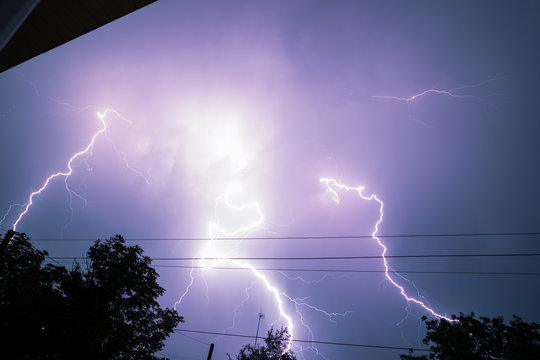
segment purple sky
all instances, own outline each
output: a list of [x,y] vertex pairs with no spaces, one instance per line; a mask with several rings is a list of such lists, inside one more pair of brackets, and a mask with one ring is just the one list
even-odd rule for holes
[[[162,0],[14,68],[0,74],[0,155],[3,167],[0,210],[5,213],[11,204],[24,203],[52,172],[65,171],[68,158],[86,146],[101,126],[94,107],[115,109],[132,124],[111,113],[106,116],[108,138],[99,136],[87,161],[75,161],[68,185],[88,202],[74,197],[71,221],[69,198],[62,179],[55,179],[16,228],[36,239],[106,238],[118,232],[128,238],[209,237],[208,223],[213,221],[229,231],[259,220],[254,208],[228,209],[220,197],[232,182],[242,184],[242,191],[229,196],[232,205],[257,202],[264,217],[263,224],[240,236],[370,235],[378,218],[378,205],[350,193],[340,193],[343,202],[335,204],[318,179],[331,176],[350,186],[365,186],[365,194],[375,194],[385,202],[385,215],[379,234],[424,234],[522,232],[537,231],[540,212],[539,117],[540,7],[534,0],[515,3],[499,1],[454,2],[396,1],[363,2],[353,1],[272,1],[185,2]],[[266,276],[281,292],[328,312],[349,313],[331,318],[302,304],[299,315],[284,295],[285,311],[292,316],[296,338],[390,346],[423,347],[422,308],[407,303],[381,273],[266,272]],[[260,329],[286,324],[264,282],[245,270],[196,270],[194,284],[178,308],[187,321],[179,328],[255,335],[259,310],[266,314]],[[487,316],[520,314],[526,321],[540,321],[538,277],[434,274],[406,274],[436,311],[443,314],[471,313]],[[217,243],[214,255],[258,257],[355,256],[380,255],[380,248],[371,239],[277,240]],[[505,253],[540,252],[537,237],[428,238],[384,239],[390,254]],[[476,258],[472,259],[390,259],[395,270],[538,272],[537,259]],[[398,358],[399,351],[321,345],[298,354],[307,359]],[[382,270],[381,260],[328,261],[268,261],[251,263],[259,267]],[[202,255],[205,241],[138,241],[151,257],[190,257]],[[159,267],[161,283],[167,290],[161,303],[171,307],[189,285],[189,269]],[[207,345],[174,333],[162,354],[173,359],[206,359]],[[83,256],[90,242],[39,241],[36,246],[48,250],[52,256]],[[215,342],[214,359],[223,359],[226,352],[233,354],[250,340],[187,334],[205,343]],[[409,97],[429,89],[452,90],[454,95],[429,93],[410,101],[376,96]],[[18,212],[16,208],[0,226],[10,228]],[[190,265],[186,262],[154,262],[163,265]],[[399,278],[412,294],[415,289]]]

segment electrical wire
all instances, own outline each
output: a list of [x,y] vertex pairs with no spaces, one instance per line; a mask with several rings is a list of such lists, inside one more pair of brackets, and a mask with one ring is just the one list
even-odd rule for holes
[[[403,350],[407,351],[410,350],[424,352],[428,352],[432,351],[428,349],[407,347],[391,346],[377,345],[367,344],[349,343],[328,341],[312,340],[292,339],[293,342],[305,343],[318,344],[328,345],[343,346],[356,347],[373,348],[380,349],[399,350]],[[253,339],[256,338],[255,336],[238,334],[220,332],[202,331],[198,330],[178,329],[174,329],[175,332],[185,332],[202,334],[224,336],[234,337],[249,338]]]
[[[490,275],[513,276],[540,276],[540,272],[505,272],[499,271],[495,272],[489,271],[440,271],[418,270],[398,270],[394,269],[389,271],[390,273],[413,274],[439,274],[462,275]],[[257,268],[258,271],[292,272],[311,272],[334,273],[385,273],[385,270],[368,270],[346,269],[341,269],[293,268]],[[192,265],[161,265],[151,265],[155,268],[166,268],[195,269],[204,269],[209,271],[214,270],[228,270],[251,271],[251,269],[242,267],[235,267],[213,266],[209,267]],[[74,262],[64,262],[60,261],[60,264],[71,264]]]
[[[253,241],[278,240],[313,240],[366,239],[372,238],[372,235],[329,235],[325,236],[317,235],[307,235],[303,236],[285,236],[263,237],[219,237],[215,238],[205,237],[189,237],[167,238],[150,237],[146,238],[124,238],[125,241],[205,241],[209,240],[220,241],[236,241],[240,240]],[[531,236],[539,236],[540,232],[492,232],[490,233],[443,233],[421,234],[406,234],[384,235],[377,235],[378,238],[432,238],[437,237],[441,238],[450,237],[505,237],[514,236],[518,237]],[[95,241],[95,238],[67,238],[63,239],[55,238],[34,238],[29,241],[57,241],[64,242],[79,241],[83,242],[88,241]]]
[[[395,270],[389,270],[390,273],[417,274],[442,274],[465,275],[505,275],[528,276],[540,276],[540,272],[488,272],[466,271],[431,271],[409,270]],[[385,270],[367,270],[345,269],[313,269],[291,268],[257,268],[258,271],[296,272],[313,272],[336,273],[385,273]],[[236,267],[209,267],[199,266],[177,265],[153,265],[154,267],[161,268],[172,268],[195,269],[220,270],[237,270],[252,271],[248,268]]]
[[[496,253],[494,254],[428,254],[406,255],[393,255],[349,256],[337,256],[315,257],[229,257],[219,258],[185,257],[152,257],[151,260],[156,261],[195,261],[199,260],[212,261],[235,260],[277,261],[298,261],[321,260],[355,260],[400,258],[467,258],[490,257],[536,257],[540,256],[540,253]],[[65,256],[60,256],[56,257],[51,257],[51,259],[59,260],[80,259],[87,259],[87,257]]]
[[205,342],[193,337],[183,333],[178,333],[181,335],[192,340],[207,346],[210,346],[210,343]]

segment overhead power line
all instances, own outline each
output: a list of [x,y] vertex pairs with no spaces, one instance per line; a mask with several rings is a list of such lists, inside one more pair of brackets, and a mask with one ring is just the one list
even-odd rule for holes
[[[127,241],[206,241],[210,240],[221,241],[236,241],[240,240],[253,241],[278,240],[313,240],[366,239],[372,238],[372,235],[329,235],[325,236],[319,235],[307,235],[303,236],[285,236],[263,237],[219,237],[215,238],[205,237],[188,237],[166,238],[153,237],[133,238],[123,238]],[[504,237],[517,236],[521,237],[530,236],[539,236],[540,232],[493,232],[491,233],[443,233],[421,234],[406,234],[384,235],[376,235],[380,238],[433,238],[437,237],[441,238],[456,237],[454,238],[465,237]],[[51,241],[72,242],[81,241],[81,242],[98,240],[95,238],[35,238],[30,241]]]
[[[304,343],[318,344],[340,346],[356,347],[371,348],[380,349],[397,350],[401,350],[405,351],[412,350],[422,352],[430,352],[429,349],[418,348],[404,347],[394,346],[374,345],[368,344],[348,343],[328,341],[310,340],[292,339],[293,342]],[[237,337],[254,339],[256,336],[237,334],[220,332],[202,331],[198,330],[178,329],[174,329],[175,332],[185,332],[202,334],[222,336]]]
[[234,260],[243,261],[241,260],[280,261],[284,260],[291,261],[320,260],[353,260],[366,259],[399,258],[452,258],[475,257],[535,257],[540,256],[540,253],[516,253],[510,254],[500,253],[498,254],[430,254],[408,255],[385,255],[384,257],[381,255],[359,256],[338,256],[316,257],[238,257],[216,258],[207,258],[197,257],[193,258],[183,257],[156,257],[150,259],[157,261],[170,261],[203,260],[211,261],[230,260]]
[[[462,275],[491,275],[524,276],[540,276],[540,272],[504,272],[474,271],[440,271],[418,270],[398,270],[394,269],[389,271],[390,273],[409,274],[439,274]],[[308,269],[302,268],[259,268],[258,266],[257,271],[295,272],[311,272],[334,273],[385,273],[385,270],[369,270],[347,269],[322,269],[312,268]],[[189,269],[228,270],[251,271],[251,269],[243,267],[225,267],[223,266],[213,267],[182,265],[158,265],[151,265],[156,268],[172,268]],[[61,261],[60,264],[72,264],[72,262]]]
[[[388,271],[391,273],[412,274],[443,274],[466,275],[505,275],[540,276],[540,272],[488,272],[466,271],[429,271],[407,270],[394,270],[396,269]],[[337,273],[385,273],[385,270],[367,270],[345,269],[312,269],[290,268],[257,268],[258,271],[270,271],[293,272],[314,272]],[[154,267],[165,268],[177,268],[190,269],[194,268],[198,269],[221,270],[240,270],[249,271],[252,269],[240,267],[212,267],[208,268],[203,266],[173,265],[153,265]]]
[[[271,261],[297,261],[320,260],[351,260],[393,258],[461,258],[494,257],[536,257],[540,256],[540,253],[498,253],[494,254],[429,254],[407,255],[386,255],[383,257],[382,255],[360,256],[337,256],[315,257],[236,257],[216,258],[206,257],[208,258],[196,257],[152,257],[151,260],[158,261],[196,261],[200,260],[213,261],[221,261],[232,260],[237,261],[248,260]],[[85,259],[88,257],[64,256],[57,257],[51,257],[51,259],[60,260],[81,259]]]
[[181,335],[192,340],[202,344],[206,346],[210,346],[211,344],[200,340],[188,335],[183,333],[178,333]]

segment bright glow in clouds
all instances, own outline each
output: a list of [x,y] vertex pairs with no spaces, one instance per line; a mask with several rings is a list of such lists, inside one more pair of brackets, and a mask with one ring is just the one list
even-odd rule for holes
[[[189,293],[195,281],[195,266],[208,270],[215,266],[220,266],[224,263],[251,270],[256,279],[261,281],[273,300],[280,316],[284,320],[291,335],[286,351],[290,349],[295,335],[292,316],[284,309],[284,300],[291,303],[295,306],[297,315],[313,339],[313,333],[305,321],[305,316],[299,311],[299,307],[305,307],[323,314],[333,321],[333,317],[348,315],[348,311],[341,313],[329,312],[306,303],[304,299],[294,298],[283,292],[260,271],[256,267],[244,260],[232,259],[232,253],[239,248],[240,241],[231,247],[229,242],[218,243],[215,238],[238,237],[247,236],[250,232],[260,227],[264,221],[264,217],[260,204],[254,201],[238,203],[236,200],[242,192],[242,183],[235,182],[227,186],[225,191],[215,199],[214,208],[214,219],[208,223],[209,240],[205,243],[195,259],[192,262],[193,267],[190,272],[190,280],[184,291],[174,305],[175,309],[180,306],[183,300]],[[217,123],[209,121],[209,144],[210,154],[217,158],[224,158],[234,166],[229,172],[234,176],[246,167],[243,142],[239,137],[240,132],[235,117],[228,117],[229,121]],[[407,302],[415,303],[434,316],[449,321],[453,320],[436,312],[424,302],[408,295],[403,286],[399,285],[390,275],[390,268],[385,256],[387,249],[377,236],[378,230],[383,218],[383,202],[375,195],[367,196],[363,194],[363,187],[352,188],[338,183],[334,179],[322,178],[321,183],[325,184],[327,191],[331,193],[334,201],[339,204],[339,190],[355,190],[362,199],[377,202],[379,206],[379,217],[374,227],[372,235],[382,249],[382,253],[385,269],[385,276],[400,292]],[[231,114],[224,113],[226,118]]]
[[[257,201],[244,202],[243,197],[244,183],[230,181],[238,178],[245,180],[244,171],[256,157],[259,144],[254,136],[246,137],[246,128],[240,125],[244,123],[241,112],[222,107],[214,107],[213,110],[205,110],[193,113],[188,122],[184,124],[190,136],[186,147],[190,161],[198,161],[191,170],[213,175],[213,185],[223,189],[223,184],[230,182],[222,193],[214,199],[213,220],[208,222],[209,239],[198,252],[189,275],[189,282],[181,296],[174,304],[175,310],[188,294],[195,281],[195,266],[208,270],[223,264],[249,269],[255,278],[261,282],[272,300],[279,316],[285,324],[291,336],[285,351],[290,351],[295,334],[295,328],[292,315],[286,310],[285,303],[291,304],[294,308],[295,315],[313,338],[313,333],[300,309],[304,308],[325,315],[333,323],[336,316],[345,316],[351,312],[330,312],[310,304],[306,301],[309,297],[297,298],[285,293],[262,272],[245,260],[232,259],[234,251],[240,249],[241,241],[236,242],[235,246],[230,246],[230,242],[219,242],[214,239],[231,237],[240,238],[260,228],[264,223],[264,215],[260,205]],[[72,155],[67,162],[65,171],[60,171],[49,176],[40,188],[30,194],[26,203],[11,205],[2,222],[15,207],[22,208],[13,225],[15,230],[34,203],[35,197],[42,193],[55,178],[63,177],[66,190],[70,196],[70,208],[73,212],[71,202],[74,196],[86,202],[86,199],[69,186],[68,179],[73,173],[76,161],[85,162],[92,152],[98,138],[104,135],[108,140],[106,116],[112,113],[125,120],[115,110],[107,109],[97,113],[101,126],[91,137],[86,147]],[[351,187],[340,184],[335,179],[323,178],[319,181],[324,184],[335,202],[339,204],[339,191],[356,191],[362,200],[376,201],[379,206],[379,217],[374,226],[372,237],[382,249],[382,253],[386,279],[396,287],[407,302],[417,304],[435,317],[455,321],[438,313],[422,300],[408,295],[403,287],[389,274],[392,272],[385,256],[387,249],[377,236],[384,215],[383,211],[384,203],[375,195],[367,196],[363,194],[364,187]],[[125,166],[143,176],[129,166],[124,153],[120,152],[113,143],[115,151],[121,154]],[[317,349],[313,348],[316,353],[322,356]],[[249,138],[249,146],[245,146]]]
[[[247,124],[246,118],[248,109],[244,109],[232,99],[230,104],[210,101],[206,104],[187,104],[178,122],[184,129],[187,135],[184,142],[178,145],[185,150],[184,165],[187,171],[208,176],[215,176],[220,164],[227,166],[226,174],[218,174],[228,176],[236,174],[248,167],[260,150],[260,143],[252,136],[246,136],[251,132]],[[217,184],[212,185],[222,186],[223,181],[221,185]]]
[[[191,264],[201,266],[206,269],[210,269],[218,263],[231,263],[235,266],[249,269],[257,279],[261,281],[275,302],[277,310],[285,322],[291,337],[284,352],[291,350],[294,329],[292,318],[286,311],[284,307],[284,298],[291,298],[285,294],[260,271],[247,262],[228,258],[227,254],[231,252],[231,247],[217,248],[222,244],[217,244],[214,238],[219,237],[237,237],[248,234],[263,224],[264,218],[259,202],[252,202],[237,204],[231,199],[242,192],[242,184],[236,182],[229,185],[224,193],[216,198],[215,202],[214,213],[215,220],[209,222],[208,226],[210,239],[204,246],[199,255],[201,259],[197,265],[194,259]],[[213,149],[218,157],[225,157],[235,166],[234,170],[239,171],[246,166],[240,141],[235,137],[236,131],[229,131],[221,132],[216,129],[212,129],[216,137]],[[194,268],[190,272],[190,280],[184,292],[174,304],[175,309],[179,306],[184,298],[189,292],[195,281]],[[245,223],[246,212],[254,214],[254,221]],[[237,226],[230,226],[236,216],[239,220]],[[233,215],[221,214],[222,207]],[[224,135],[224,139],[219,139],[220,134]],[[225,149],[230,144],[232,149]],[[222,220],[225,215],[228,220]]]
[[[195,165],[204,170],[216,168],[216,164],[224,160],[230,165],[226,175],[218,171],[208,174],[218,182],[211,185],[225,190],[214,200],[213,219],[208,222],[208,239],[192,261],[188,284],[179,298],[174,304],[175,309],[179,308],[196,281],[195,270],[200,267],[207,271],[222,265],[229,265],[250,270],[254,277],[259,280],[270,297],[280,318],[285,324],[291,336],[284,352],[290,351],[296,333],[292,315],[285,308],[286,301],[295,307],[294,311],[313,339],[313,333],[299,308],[303,307],[327,316],[332,322],[334,317],[347,315],[349,311],[343,313],[329,312],[309,304],[303,299],[294,298],[281,290],[267,275],[245,260],[232,259],[233,252],[240,249],[241,241],[236,241],[232,247],[230,241],[217,241],[216,238],[240,238],[259,229],[264,223],[264,215],[260,204],[256,201],[245,202],[242,197],[245,186],[243,171],[255,158],[261,144],[255,136],[245,137],[246,128],[240,126],[240,113],[233,111],[214,110],[200,113],[194,119],[201,121],[185,124],[198,138],[201,133],[206,135],[208,142],[193,142],[194,149],[188,147],[187,151],[191,154],[199,152],[204,155],[203,162]],[[231,178],[240,178],[243,182],[230,182]],[[228,185],[222,186],[227,183],[226,178],[230,179]],[[244,145],[249,138],[248,146]],[[245,303],[245,299],[237,308]],[[312,347],[318,354],[318,350]]]
[[[187,120],[181,122],[188,134],[186,143],[181,145],[185,148],[187,155],[185,165],[189,170],[212,178],[210,187],[225,188],[214,200],[213,219],[208,222],[208,233],[210,240],[206,241],[192,262],[193,266],[190,272],[188,285],[174,305],[176,309],[188,294],[195,281],[195,266],[208,270],[223,264],[249,269],[255,278],[261,282],[272,300],[276,310],[288,329],[291,337],[285,351],[290,351],[295,334],[293,318],[286,308],[285,303],[291,304],[294,308],[295,315],[313,338],[313,332],[300,308],[311,310],[324,315],[333,323],[336,316],[345,316],[351,312],[330,312],[310,304],[306,301],[310,297],[300,298],[294,297],[284,292],[261,271],[245,260],[233,259],[235,251],[240,249],[241,241],[236,242],[232,247],[230,242],[219,242],[214,239],[231,237],[240,238],[260,228],[264,223],[264,216],[260,204],[256,201],[245,202],[242,197],[246,179],[244,172],[256,158],[261,145],[256,136],[247,137],[249,130],[242,111],[233,110],[231,106],[214,106],[202,107],[185,115]],[[13,225],[14,230],[29,211],[34,202],[35,197],[42,193],[55,178],[63,176],[66,189],[70,196],[70,209],[73,196],[86,202],[85,198],[70,187],[68,181],[76,161],[85,162],[92,152],[98,138],[103,135],[108,139],[106,117],[110,112],[125,120],[114,110],[108,109],[96,113],[102,127],[92,135],[86,147],[72,155],[67,162],[67,170],[50,175],[39,189],[30,194],[26,203],[10,206],[6,218],[11,210],[17,207],[22,209]],[[386,279],[399,290],[404,299],[409,303],[415,303],[434,316],[449,321],[455,321],[434,311],[422,298],[418,293],[418,299],[408,295],[403,287],[391,276],[392,272],[385,256],[387,249],[377,236],[384,215],[383,211],[384,203],[375,195],[367,196],[363,194],[364,187],[351,187],[338,183],[335,179],[323,178],[319,181],[324,184],[335,202],[339,204],[339,191],[356,191],[362,200],[376,201],[379,206],[379,216],[371,236],[382,249],[382,253]],[[454,97],[453,91],[427,91],[406,99],[392,97],[393,99],[411,101],[430,92],[443,93]],[[130,167],[125,156],[113,143],[114,149],[122,155],[122,159],[126,167],[143,176]],[[241,178],[242,182],[230,182]],[[319,354],[318,349],[312,348]]]
[[369,201],[374,201],[378,203],[379,207],[379,218],[375,225],[371,236],[378,244],[382,249],[382,254],[385,270],[385,276],[387,280],[398,289],[407,302],[412,302],[420,306],[435,317],[444,319],[450,322],[454,322],[459,321],[440,314],[435,311],[428,305],[426,303],[408,295],[403,286],[399,285],[390,275],[390,268],[387,260],[385,256],[388,248],[383,244],[378,236],[379,226],[383,222],[384,213],[383,209],[384,203],[374,194],[368,196],[363,193],[364,188],[363,186],[351,187],[338,183],[335,179],[321,178],[320,180],[326,187],[327,192],[331,194],[334,202],[339,203],[339,196],[338,191],[353,191],[357,192],[361,199]]
[[[497,2],[489,16],[483,16],[486,2],[467,2],[451,7],[410,2],[346,1],[216,2],[160,1],[1,74],[0,109],[4,177],[0,227],[8,230],[33,200],[15,228],[39,240],[35,245],[56,257],[83,255],[91,243],[72,239],[94,239],[118,233],[140,245],[148,257],[189,259],[154,261],[165,293],[158,301],[169,308],[187,291],[177,308],[187,322],[181,328],[255,335],[259,311],[266,313],[259,334],[289,324],[278,308],[291,319],[295,339],[409,347],[420,347],[425,328],[418,317],[438,318],[414,300],[442,315],[472,311],[509,317],[515,313],[538,323],[540,312],[535,300],[540,294],[527,276],[474,276],[451,274],[457,270],[500,269],[519,272],[535,268],[534,260],[513,261],[452,259],[394,260],[390,255],[436,253],[484,253],[486,240],[423,237],[402,241],[385,239],[384,234],[422,234],[534,231],[540,211],[540,163],[530,155],[540,153],[537,101],[540,51],[534,51],[540,24],[535,18],[539,2]],[[399,359],[398,351],[316,344],[328,359]],[[180,335],[171,335],[160,356],[201,358],[209,348]],[[199,341],[215,343],[216,359],[237,352],[246,339],[200,335]],[[517,241],[499,236],[489,240],[490,250],[528,252],[536,241],[533,237]],[[252,258],[334,257],[372,254],[378,258],[364,261],[312,260],[248,260]],[[320,354],[307,343],[293,342],[299,359],[318,359]],[[285,237],[367,235],[368,239],[280,239]],[[108,137],[126,154],[129,164],[151,180],[149,186],[131,171]],[[99,119],[105,108],[114,108],[134,122],[129,126],[113,112]],[[103,125],[90,150],[69,162],[72,156],[85,149]],[[62,231],[70,216],[70,196],[73,201],[73,221]],[[30,196],[55,174],[41,194]],[[321,176],[337,182],[321,183]],[[135,240],[144,238],[168,239],[155,241]],[[241,240],[270,237],[277,240]]]
[[210,136],[210,145],[214,150],[218,157],[223,158],[227,158],[234,165],[233,170],[241,170],[246,168],[247,162],[243,147],[241,143],[236,140],[238,136],[236,133],[237,129],[228,126],[221,128],[214,128]]

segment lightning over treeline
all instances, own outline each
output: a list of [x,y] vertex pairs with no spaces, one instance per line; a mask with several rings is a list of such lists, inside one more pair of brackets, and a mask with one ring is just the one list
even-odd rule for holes
[[453,322],[457,321],[439,313],[432,309],[426,302],[412,296],[408,295],[404,287],[397,282],[390,274],[392,271],[385,256],[388,250],[379,237],[378,238],[379,227],[383,220],[384,214],[384,204],[382,200],[374,194],[370,195],[364,195],[364,186],[352,187],[339,183],[335,179],[327,178],[321,178],[320,182],[325,185],[327,192],[331,194],[334,202],[339,204],[340,198],[338,191],[343,191],[347,192],[351,191],[356,192],[361,199],[368,201],[375,201],[378,205],[378,210],[379,214],[378,219],[374,226],[371,236],[377,243],[381,247],[382,251],[381,255],[384,264],[385,272],[385,277],[391,284],[397,288],[404,299],[409,303],[414,303],[418,305],[433,316],[437,318],[445,319],[446,321]]
[[[174,309],[180,309],[185,298],[189,295],[200,275],[203,282],[205,273],[224,264],[232,265],[237,268],[248,269],[254,280],[247,287],[244,292],[246,296],[235,309],[235,313],[249,300],[251,289],[260,285],[272,304],[276,320],[286,326],[291,336],[285,351],[290,350],[299,331],[306,331],[311,339],[315,338],[306,312],[319,314],[332,323],[351,314],[353,310],[333,311],[311,304],[311,296],[298,296],[290,294],[283,285],[257,268],[256,264],[237,258],[235,252],[242,250],[242,238],[255,231],[259,231],[266,224],[263,208],[258,201],[244,201],[243,194],[245,183],[244,172],[253,153],[246,148],[240,138],[243,130],[241,122],[231,130],[221,124],[217,129],[212,113],[207,116],[213,130],[209,144],[194,144],[200,147],[209,147],[213,159],[224,160],[231,165],[227,172],[228,180],[224,180],[223,174],[211,174],[217,182],[213,185],[220,188],[225,184],[229,184],[213,200],[213,209],[207,209],[210,219],[206,224],[208,240],[201,241],[197,254],[193,259],[187,284],[174,304]],[[120,155],[124,165],[149,183],[143,174],[130,166],[125,153],[119,150],[107,133],[109,129],[109,122],[117,118],[130,123],[131,122],[116,110],[89,105],[83,108],[77,107],[61,102],[54,102],[80,110],[94,109],[100,127],[89,136],[86,142],[67,159],[64,168],[46,176],[39,186],[28,195],[23,203],[12,204],[0,221],[0,225],[13,217],[12,229],[16,230],[21,227],[22,222],[30,212],[40,194],[46,191],[52,182],[62,180],[66,191],[69,195],[71,214],[73,216],[72,202],[75,197],[86,203],[85,197],[70,185],[70,178],[81,164],[85,164],[92,155],[99,139],[104,138],[112,143],[114,151]],[[415,296],[409,294],[400,281],[409,281],[392,270],[386,257],[388,249],[379,236],[379,229],[384,217],[384,203],[377,195],[364,195],[364,186],[352,187],[342,184],[331,178],[321,178],[320,182],[331,196],[334,203],[340,203],[340,192],[355,192],[362,200],[374,202],[378,207],[378,217],[370,237],[377,243],[381,250],[385,279],[393,285],[408,304],[414,304],[433,316],[450,321],[455,321],[433,309],[419,293]],[[440,90],[428,90],[408,98],[390,97],[378,97],[410,102],[429,93],[443,94],[454,97],[468,98],[473,96],[459,95],[459,91],[468,87],[462,87],[446,91]],[[306,284],[319,283],[332,276],[327,274],[317,280],[306,281],[303,277],[284,277],[289,282],[300,281]],[[237,240],[231,247],[231,242],[218,242],[216,238],[229,238]],[[315,347],[311,346],[316,355],[325,358]],[[468,86],[480,87],[486,82]],[[235,120],[234,116],[230,115],[231,120]],[[229,179],[240,180],[234,182]],[[202,130],[206,130],[202,124]]]
[[[285,310],[282,291],[277,286],[272,283],[270,279],[252,265],[246,262],[228,258],[229,249],[218,249],[214,240],[217,236],[224,237],[236,237],[242,234],[246,234],[254,230],[262,224],[264,219],[260,206],[257,202],[253,202],[237,205],[232,203],[230,199],[232,195],[237,194],[243,189],[240,183],[234,183],[229,186],[224,194],[216,198],[214,212],[217,220],[208,222],[209,235],[210,239],[203,247],[200,254],[200,264],[205,269],[211,269],[214,263],[225,262],[235,264],[233,265],[251,270],[255,278],[261,281],[274,300],[280,315],[284,320],[291,337],[287,345],[285,352],[291,350],[294,328],[292,317]],[[246,224],[242,224],[232,230],[227,230],[224,225],[220,224],[218,212],[219,205],[223,205],[230,211],[237,212],[245,210],[251,210],[256,214],[256,218],[253,222]],[[188,295],[190,289],[193,285],[195,279],[194,274],[194,267],[190,272],[190,281],[185,290],[178,300],[174,304],[175,309],[180,305],[184,297]],[[193,263],[195,266],[195,259]]]
[[[248,236],[249,232],[254,231],[264,223],[263,213],[259,202],[250,202],[237,204],[231,199],[242,191],[242,186],[237,182],[228,187],[225,193],[216,198],[214,212],[215,220],[208,222],[209,240],[205,241],[197,257],[192,260],[192,267],[190,273],[190,279],[184,291],[174,305],[176,309],[180,307],[184,298],[188,295],[196,279],[195,270],[197,269],[203,272],[226,263],[232,264],[237,268],[243,268],[251,271],[256,280],[260,281],[273,300],[276,309],[291,333],[291,339],[287,346],[286,351],[290,350],[296,334],[295,318],[308,331],[310,338],[314,339],[314,334],[302,309],[318,312],[326,316],[330,322],[335,322],[337,317],[343,317],[353,312],[349,310],[342,312],[332,312],[309,304],[310,297],[293,297],[282,290],[252,264],[246,261],[232,258],[233,251],[239,247],[242,240],[238,240],[236,248],[222,243],[217,243],[214,239],[218,237],[223,238],[231,237],[237,239],[244,235]],[[384,216],[384,203],[375,195],[364,195],[364,186],[352,187],[344,185],[331,178],[321,178],[320,181],[335,203],[340,203],[340,191],[356,192],[362,200],[373,201],[378,205],[379,215],[373,229],[371,237],[381,247],[385,278],[396,288],[407,303],[416,304],[432,316],[452,322],[456,321],[434,310],[419,293],[417,297],[408,294],[403,286],[393,276],[402,276],[392,270],[385,255],[387,254],[387,248],[378,236],[379,228]],[[233,228],[229,228],[230,224],[223,223],[220,219],[223,208],[230,212],[237,213],[247,210],[254,214],[254,220],[245,224],[240,224]],[[237,314],[239,308],[243,306],[250,297],[249,290],[254,287],[256,283],[251,283],[245,290],[246,296],[233,312]],[[328,276],[326,275],[320,279],[307,281],[300,277],[285,277],[290,281],[302,281],[306,283],[312,283],[321,281]],[[295,315],[288,313],[285,307],[285,301],[293,306]],[[324,357],[315,347],[309,347],[319,356]]]

